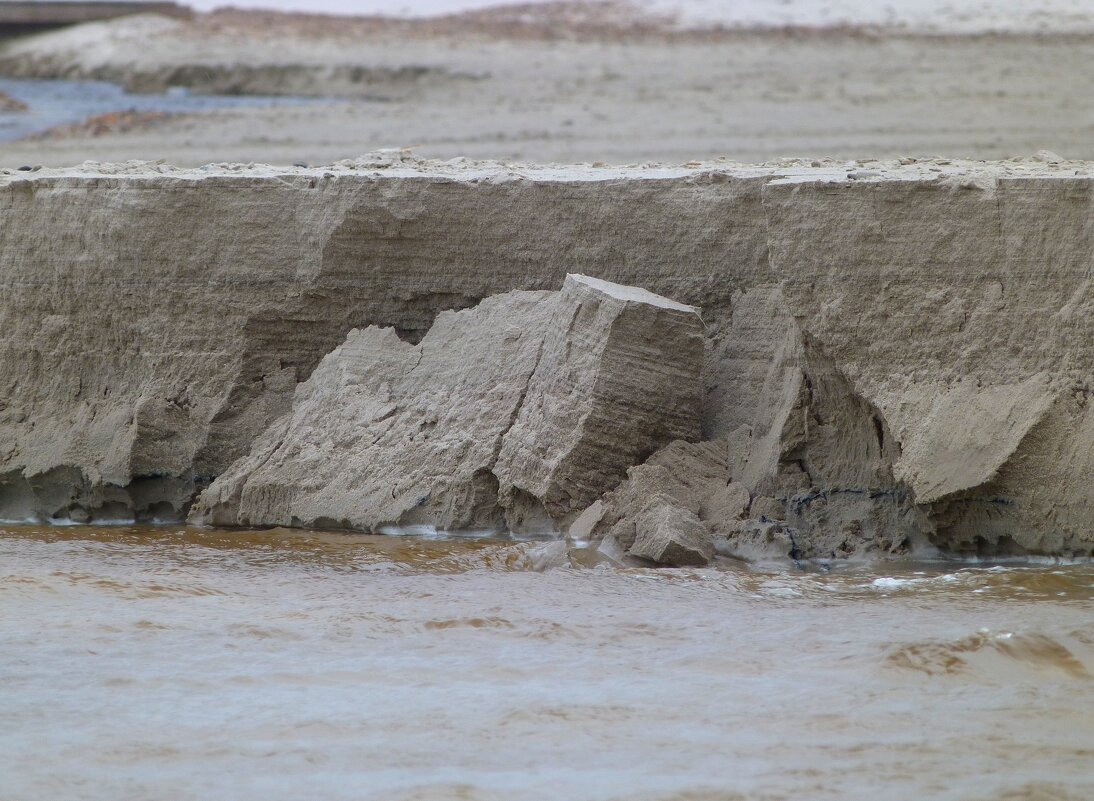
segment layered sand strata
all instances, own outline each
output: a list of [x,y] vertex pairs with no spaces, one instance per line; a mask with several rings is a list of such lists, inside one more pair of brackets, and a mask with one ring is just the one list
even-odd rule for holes
[[[1094,376],[1091,206],[1094,165],[1052,160],[1001,163],[933,162],[811,166],[807,163],[650,169],[539,168],[481,163],[429,163],[383,154],[322,169],[214,166],[198,171],[139,164],[0,173],[0,515],[6,518],[182,516],[198,492],[252,449],[258,436],[291,409],[296,388],[353,328],[386,327],[411,344],[423,339],[442,310],[464,308],[509,290],[558,290],[571,272],[645,288],[701,309],[706,328],[702,422],[703,469],[722,475],[693,502],[696,511],[743,506],[731,515],[832,537],[801,555],[838,555],[866,539],[897,552],[919,539],[956,552],[1082,554],[1094,550],[1094,414],[1088,405]],[[717,486],[746,489],[750,510]],[[675,477],[695,461],[685,452],[672,462]],[[616,504],[613,520],[627,520],[627,504]]]

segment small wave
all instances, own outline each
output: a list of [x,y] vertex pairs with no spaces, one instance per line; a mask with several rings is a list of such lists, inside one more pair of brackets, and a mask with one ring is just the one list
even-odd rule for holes
[[137,524],[136,518],[101,519],[94,519],[90,522],[86,521],[76,521],[69,518],[48,518],[48,524],[55,526],[83,526],[90,525],[107,527],[116,526],[132,526]]
[[873,579],[867,587],[882,592],[890,592],[914,589],[932,585],[948,585],[959,584],[973,575],[963,576],[957,573],[947,573],[935,576],[930,576],[920,573],[910,577],[883,576]]
[[913,671],[933,676],[980,673],[986,678],[995,679],[1004,678],[1016,668],[1036,672],[1048,671],[1062,673],[1072,678],[1086,680],[1094,678],[1080,659],[1065,645],[1044,634],[1028,634],[982,629],[976,633],[960,639],[947,642],[921,642],[898,646],[887,655],[884,663],[889,667]]
[[385,536],[398,537],[415,537],[426,540],[439,540],[447,538],[447,533],[442,531],[431,525],[412,525],[410,526],[383,526],[379,528],[379,533]]
[[882,577],[873,580],[869,586],[882,590],[888,590],[901,589],[921,583],[925,579],[917,579],[889,577]]
[[1053,565],[1059,569],[1052,570],[1028,565],[994,566],[981,568],[967,567],[951,572],[932,574],[927,571],[918,571],[909,575],[892,575],[870,578],[863,584],[858,584],[858,590],[889,596],[913,593],[947,593],[984,595],[999,599],[1033,600],[1041,599],[1083,601],[1094,598],[1094,576],[1087,565]]
[[489,629],[493,628],[510,629],[515,628],[512,622],[501,618],[492,617],[488,618],[458,618],[442,619],[425,621],[423,627],[427,630],[439,630],[455,628]]

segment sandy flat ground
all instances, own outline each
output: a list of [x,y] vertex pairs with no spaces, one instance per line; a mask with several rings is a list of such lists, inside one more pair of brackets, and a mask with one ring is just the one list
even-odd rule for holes
[[1078,29],[1094,30],[1094,1],[1090,0],[635,0],[647,13],[674,15],[684,26],[707,26],[714,24],[729,26],[859,26],[863,25],[951,34],[993,31],[1028,32],[1074,32]]
[[[112,78],[125,82],[214,68],[230,71],[242,65],[250,82],[286,64],[297,72],[299,92],[341,95],[304,106],[234,110],[175,118],[134,131],[0,144],[0,166],[73,164],[88,160],[162,159],[185,165],[222,161],[320,164],[381,148],[413,147],[422,156],[442,158],[461,156],[535,161],[641,163],[717,158],[754,162],[788,156],[852,158],[911,156],[1006,158],[1048,149],[1072,158],[1094,158],[1094,94],[1086,90],[1094,71],[1094,36],[994,34],[951,36],[911,34],[897,30],[691,31],[655,27],[619,15],[619,6],[604,6],[594,15],[584,8],[529,25],[511,10],[438,20],[417,25],[228,13],[185,23],[136,18],[61,32],[17,45],[24,75]],[[380,71],[379,81],[355,93],[323,69]]]
[[[1094,0],[629,0],[636,14],[671,17],[682,27],[705,27],[719,25],[728,27],[866,25],[934,32],[1035,31],[1073,32],[1078,28],[1094,31]],[[353,0],[350,4],[345,0],[233,0],[234,7],[329,13],[348,13],[405,17],[426,17],[510,5],[513,0]],[[226,5],[222,0],[191,0],[190,5],[204,12]],[[544,4],[552,0],[523,0],[526,5]]]

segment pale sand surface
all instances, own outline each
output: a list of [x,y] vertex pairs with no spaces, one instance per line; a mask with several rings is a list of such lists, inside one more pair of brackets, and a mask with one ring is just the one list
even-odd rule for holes
[[[935,31],[1074,31],[1076,27],[1094,28],[1094,0],[889,0],[630,0],[636,13],[671,16],[684,26],[708,26],[714,24],[727,26],[844,25],[873,25]],[[241,8],[277,9],[287,11],[339,14],[379,14],[404,17],[426,17],[508,5],[512,0],[234,0],[231,5]],[[190,5],[198,10],[207,11],[226,5],[222,0],[193,0]],[[542,4],[546,0],[526,0],[527,5]]]
[[683,26],[701,26],[719,24],[729,26],[812,26],[865,25],[947,33],[970,33],[988,31],[1034,32],[1039,31],[1074,32],[1077,28],[1094,29],[1094,3],[1089,0],[636,0],[647,12],[675,15]]
[[[71,30],[19,45],[33,51],[31,74],[141,81],[178,67],[245,65],[252,82],[273,65],[296,64],[298,73],[335,66],[386,70],[395,75],[422,72],[412,80],[381,78],[360,95],[299,107],[237,109],[175,118],[145,129],[43,141],[2,143],[0,166],[76,164],[85,160],[162,159],[187,166],[220,161],[320,164],[387,147],[413,147],[421,156],[443,158],[461,156],[547,162],[672,163],[719,157],[748,162],[790,156],[849,158],[944,155],[953,157],[1004,158],[1050,149],[1070,158],[1094,158],[1094,95],[1080,89],[1094,70],[1094,37],[864,35],[860,32],[798,33],[691,33],[621,29],[613,17],[573,24],[519,25],[505,15],[416,26],[226,13],[188,24],[136,18]],[[314,94],[346,87],[309,76],[294,84]]]
[[[162,159],[181,164],[228,161],[319,164],[386,147],[412,147],[424,157],[460,156],[555,162],[673,162],[720,157],[749,162],[789,156],[852,158],[938,155],[1000,159],[1048,148],[1071,158],[1094,158],[1094,95],[1081,89],[1094,71],[1094,0],[884,0],[635,0],[631,2],[503,4],[492,0],[252,0],[251,5],[389,15],[392,19],[323,17],[230,11],[200,15],[189,22],[146,16],[82,26],[7,45],[0,72],[31,77],[103,78],[146,92],[179,82],[204,90],[334,95],[329,102],[293,108],[249,108],[178,117],[130,130],[0,146],[0,166],[71,164],[94,160]],[[330,74],[360,69],[380,75],[354,87]]]

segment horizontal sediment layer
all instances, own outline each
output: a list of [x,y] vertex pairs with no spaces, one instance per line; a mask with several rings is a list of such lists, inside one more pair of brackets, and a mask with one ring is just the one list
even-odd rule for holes
[[[385,326],[418,343],[442,310],[464,308],[508,290],[558,290],[569,272],[644,288],[702,309],[707,335],[704,365],[703,438],[717,442],[743,429],[770,462],[738,473],[753,498],[769,496],[804,526],[837,528],[849,537],[884,503],[942,549],[964,552],[1082,554],[1094,551],[1094,288],[1094,165],[1043,158],[1026,162],[700,164],[677,168],[527,167],[465,162],[433,163],[382,154],[319,169],[216,165],[193,171],[138,163],[0,174],[0,518],[172,517],[185,514],[197,493],[249,451],[257,437],[290,409],[296,388],[354,327]],[[849,512],[848,498],[870,509]]]

